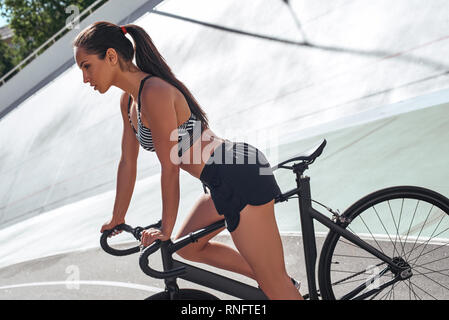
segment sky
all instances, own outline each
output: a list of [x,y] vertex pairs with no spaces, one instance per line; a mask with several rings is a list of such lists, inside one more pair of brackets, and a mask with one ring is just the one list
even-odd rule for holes
[[0,27],[2,27],[7,24],[9,24],[6,22],[6,18],[3,18],[0,14]]
[[2,27],[7,24],[6,20],[7,19],[1,16],[0,17],[0,27]]

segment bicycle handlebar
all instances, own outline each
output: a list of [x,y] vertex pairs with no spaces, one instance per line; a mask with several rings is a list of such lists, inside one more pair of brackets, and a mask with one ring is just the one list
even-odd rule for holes
[[142,271],[149,276],[155,278],[160,279],[164,279],[168,278],[177,277],[185,273],[186,272],[185,267],[181,267],[166,271],[157,271],[153,269],[149,266],[149,262],[148,260],[150,255],[158,250],[163,246],[169,246],[172,244],[171,240],[164,241],[156,240],[149,246],[143,249],[140,256],[139,260],[139,264]]
[[116,249],[109,246],[108,242],[108,238],[114,231],[118,230],[118,231],[122,230],[132,234],[136,239],[136,240],[140,241],[142,231],[151,228],[161,228],[161,220],[156,223],[146,227],[139,227],[134,228],[126,224],[117,225],[114,229],[110,230],[105,230],[102,234],[100,240],[100,244],[103,250],[108,253],[115,256],[123,256],[132,254],[136,253],[140,251],[140,246],[135,247],[122,250]]
[[108,253],[115,256],[123,256],[133,254],[141,251],[139,262],[140,267],[145,274],[154,278],[161,279],[176,277],[185,273],[185,267],[182,267],[167,271],[158,271],[153,269],[148,265],[149,256],[161,248],[161,246],[169,246],[172,244],[171,240],[164,241],[158,240],[154,241],[151,245],[145,248],[140,245],[130,248],[121,250],[110,247],[108,243],[108,238],[113,232],[122,230],[132,234],[140,242],[142,230],[143,231],[150,228],[160,228],[162,223],[161,220],[156,223],[146,227],[139,227],[134,228],[126,224],[117,225],[114,229],[104,231],[100,239],[100,244],[103,250]]

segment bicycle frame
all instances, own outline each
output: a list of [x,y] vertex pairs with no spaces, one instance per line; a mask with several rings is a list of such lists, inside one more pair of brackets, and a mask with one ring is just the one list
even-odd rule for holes
[[[178,277],[183,279],[242,299],[253,300],[266,300],[267,298],[261,289],[249,285],[223,276],[209,271],[204,270],[172,258],[172,254],[183,247],[210,233],[211,233],[225,226],[224,219],[204,228],[191,233],[173,242],[169,241],[162,242],[160,247],[162,257],[163,269],[173,271],[173,276],[166,278],[167,272],[158,272],[143,269],[144,272],[153,277],[164,279],[166,287],[172,295],[177,289],[176,278]],[[146,267],[148,265],[146,260]]]
[[[174,241],[169,240],[162,242],[158,240],[146,248],[140,247],[141,251],[139,263],[143,272],[153,278],[164,279],[167,290],[172,297],[179,290],[175,279],[180,278],[245,300],[263,300],[267,298],[261,289],[191,265],[174,259],[172,255],[178,250],[219,229],[226,227],[223,219]],[[316,220],[328,228],[387,264],[386,268],[379,273],[379,275],[391,270],[396,276],[390,281],[357,297],[356,299],[363,299],[373,295],[396,282],[412,276],[407,267],[401,267],[393,260],[351,232],[345,229],[345,217],[339,215],[340,219],[335,222],[312,207],[310,184],[310,178],[302,174],[310,163],[302,162],[289,167],[281,166],[274,169],[281,168],[292,169],[296,176],[297,187],[280,195],[275,199],[275,203],[287,201],[294,196],[298,196],[306,271],[309,293],[303,296],[315,300],[319,299],[316,284],[316,266],[317,256],[316,241],[313,221]],[[103,249],[107,252],[114,255],[128,255],[139,251],[139,246],[124,250],[112,249],[107,243],[107,237],[113,230],[103,232],[100,243]],[[150,255],[161,248],[163,271],[156,271],[149,266],[148,259]],[[152,227],[160,227],[161,221],[156,224],[143,228],[139,227],[133,228],[127,225],[120,225],[115,228],[132,233],[136,239],[140,241],[140,235],[143,230]],[[371,284],[378,275],[374,275],[374,277],[344,296],[342,299],[351,299]]]
[[[140,268],[148,275],[154,278],[164,279],[167,290],[172,294],[177,291],[176,278],[178,277],[231,295],[243,299],[268,299],[260,289],[194,266],[173,259],[172,254],[183,247],[225,226],[224,219],[204,228],[191,233],[173,242],[170,240],[162,242],[158,240],[153,244],[145,249],[140,260]],[[390,270],[397,275],[394,279],[356,298],[363,299],[402,279],[398,275],[405,269],[400,267],[390,258],[351,232],[347,230],[339,223],[332,220],[312,207],[311,201],[310,178],[302,174],[307,167],[307,163],[300,163],[289,167],[296,175],[297,187],[280,195],[275,199],[275,203],[286,201],[290,198],[297,195],[299,199],[299,206],[305,261],[307,278],[309,291],[308,295],[311,300],[318,300],[318,295],[315,272],[317,257],[316,241],[313,220],[316,220],[341,236],[385,262],[388,266],[380,274]],[[152,269],[148,265],[148,256],[160,248],[161,252],[164,271],[160,272]],[[368,281],[363,285],[359,286],[350,293],[346,295],[341,299],[349,299],[354,297],[369,285],[372,281]]]
[[[333,213],[337,218],[335,222],[312,207],[310,183],[310,177],[304,176],[304,172],[308,167],[321,153],[327,141],[323,140],[317,147],[283,162],[272,168],[273,171],[282,168],[292,170],[296,175],[297,187],[276,197],[275,203],[287,201],[296,195],[299,200],[299,208],[307,278],[309,293],[303,296],[315,300],[319,299],[316,283],[316,269],[317,253],[314,226],[314,220],[316,220],[333,232],[341,236],[357,246],[365,250],[385,263],[386,267],[376,275],[341,298],[342,299],[364,299],[375,294],[398,281],[404,280],[412,276],[411,269],[406,265],[401,265],[401,261],[390,258],[350,231],[345,230],[350,221],[346,216]],[[141,253],[139,261],[140,267],[144,273],[154,278],[163,279],[171,299],[178,288],[176,281],[178,277],[188,281],[202,285],[242,299],[268,299],[261,289],[246,284],[193,266],[176,260],[171,257],[173,253],[204,236],[224,227],[224,219],[174,241],[168,240],[163,242],[156,240],[149,246],[145,248],[141,247]],[[107,238],[113,230],[103,232],[100,243],[103,249],[107,252],[114,255],[125,255],[134,253],[139,251],[139,247],[123,250],[112,249],[107,243]],[[359,296],[356,296],[370,285],[375,279],[389,271],[393,272],[395,277],[386,283]],[[148,263],[148,256],[161,248],[163,271],[157,271],[151,268]],[[127,225],[120,225],[115,228],[119,230],[124,230],[133,234],[136,239],[140,241],[141,232],[145,229],[152,227],[160,228],[161,220],[156,224],[143,228],[139,227],[133,228]],[[298,160],[302,161],[289,166],[284,164]]]
[[[165,279],[166,289],[173,295],[178,289],[176,282],[177,277],[223,292],[242,299],[267,299],[262,290],[232,279],[193,266],[173,259],[172,254],[186,245],[196,241],[200,238],[225,226],[224,219],[204,228],[191,233],[173,242],[170,240],[162,242],[158,240],[143,250],[139,261],[142,271],[153,278]],[[386,263],[387,267],[380,274],[390,270],[397,275],[394,279],[356,298],[363,299],[375,294],[386,287],[400,280],[405,279],[410,275],[401,273],[408,269],[398,266],[393,260],[354,234],[344,228],[344,223],[340,221],[335,222],[323,214],[313,208],[311,202],[310,178],[302,174],[310,163],[302,162],[291,166],[280,166],[274,169],[281,168],[292,169],[296,176],[297,187],[280,195],[275,199],[275,203],[286,201],[293,196],[298,196],[307,279],[309,292],[307,296],[312,300],[318,300],[318,293],[316,285],[316,266],[317,256],[316,241],[313,221],[316,220],[332,231],[338,234],[359,247],[365,250]],[[148,264],[148,256],[161,248],[163,267],[162,272],[151,269]],[[373,281],[368,281],[346,295],[341,299],[352,299]]]
[[[395,262],[390,258],[351,232],[345,229],[339,222],[335,222],[312,207],[311,191],[310,186],[310,178],[303,175],[304,171],[309,167],[307,163],[302,162],[291,167],[284,167],[292,170],[296,175],[297,188],[291,190],[280,195],[275,202],[281,202],[286,201],[293,196],[298,196],[299,200],[299,205],[304,252],[307,278],[309,291],[309,296],[311,300],[318,300],[318,293],[316,285],[316,274],[315,272],[317,256],[316,241],[313,220],[316,220],[334,232],[383,261],[388,265],[388,268],[397,275],[405,269],[397,266]],[[357,297],[362,299],[374,294],[397,281],[401,279],[398,275],[393,280],[381,286],[366,293],[363,296]],[[355,296],[371,283],[368,280],[366,285],[359,286],[350,293],[344,296],[343,299],[349,299]]]

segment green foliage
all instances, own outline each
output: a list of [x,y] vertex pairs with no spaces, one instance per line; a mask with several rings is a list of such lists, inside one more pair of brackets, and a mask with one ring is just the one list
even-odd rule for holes
[[0,41],[0,60],[1,58],[0,65],[0,74],[3,74],[14,67],[12,60],[13,60],[13,55],[12,51],[9,47],[4,41]]
[[61,29],[65,26],[69,17],[73,15],[73,11],[70,10],[70,6],[74,6],[78,7],[80,13],[96,1],[94,0],[0,0],[0,14],[9,21],[9,28],[13,29],[14,33],[11,48],[0,40],[0,77],[11,69]]

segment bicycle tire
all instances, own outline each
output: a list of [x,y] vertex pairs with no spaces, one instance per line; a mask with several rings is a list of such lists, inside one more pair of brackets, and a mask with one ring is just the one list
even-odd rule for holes
[[[437,264],[449,257],[449,199],[439,193],[425,188],[412,186],[400,186],[382,189],[367,195],[353,204],[341,216],[350,219],[348,223],[338,222],[341,226],[355,233],[391,258],[400,258],[411,267],[413,275],[409,279],[400,281],[370,297],[364,298],[401,300],[414,299],[435,299],[447,297],[449,293],[449,269],[435,270]],[[375,288],[381,288],[380,282],[386,283],[388,279],[392,280],[393,274],[387,270],[385,263],[342,237],[334,231],[330,231],[323,244],[319,262],[318,276],[320,291],[323,298],[332,300],[343,298],[347,292],[364,283],[368,286],[361,294]],[[410,223],[407,230],[402,231],[401,220],[404,216],[406,227]],[[373,276],[381,270],[387,272],[378,278]],[[371,218],[370,213],[374,219],[367,225],[363,217]],[[384,235],[373,233],[372,229],[385,231]],[[412,217],[405,214],[415,207]],[[431,261],[421,262],[422,258],[426,255]],[[399,216],[393,212],[393,208],[401,210]],[[424,215],[417,213],[418,208],[423,208]],[[375,221],[380,221],[382,227],[373,225]],[[362,232],[362,226],[368,230],[370,235]],[[441,253],[442,258],[435,258],[436,253]],[[368,263],[369,265],[364,271],[362,266]],[[383,223],[381,216],[390,223]],[[358,252],[354,256],[351,250]],[[357,255],[360,251],[364,255]],[[417,222],[413,224],[416,218]]]
[[[220,300],[217,297],[209,293],[200,290],[192,289],[179,289],[179,290],[175,295],[174,299],[171,299],[174,300]],[[169,293],[168,291],[164,291],[157,293],[145,299],[146,300],[171,300],[170,298]]]

